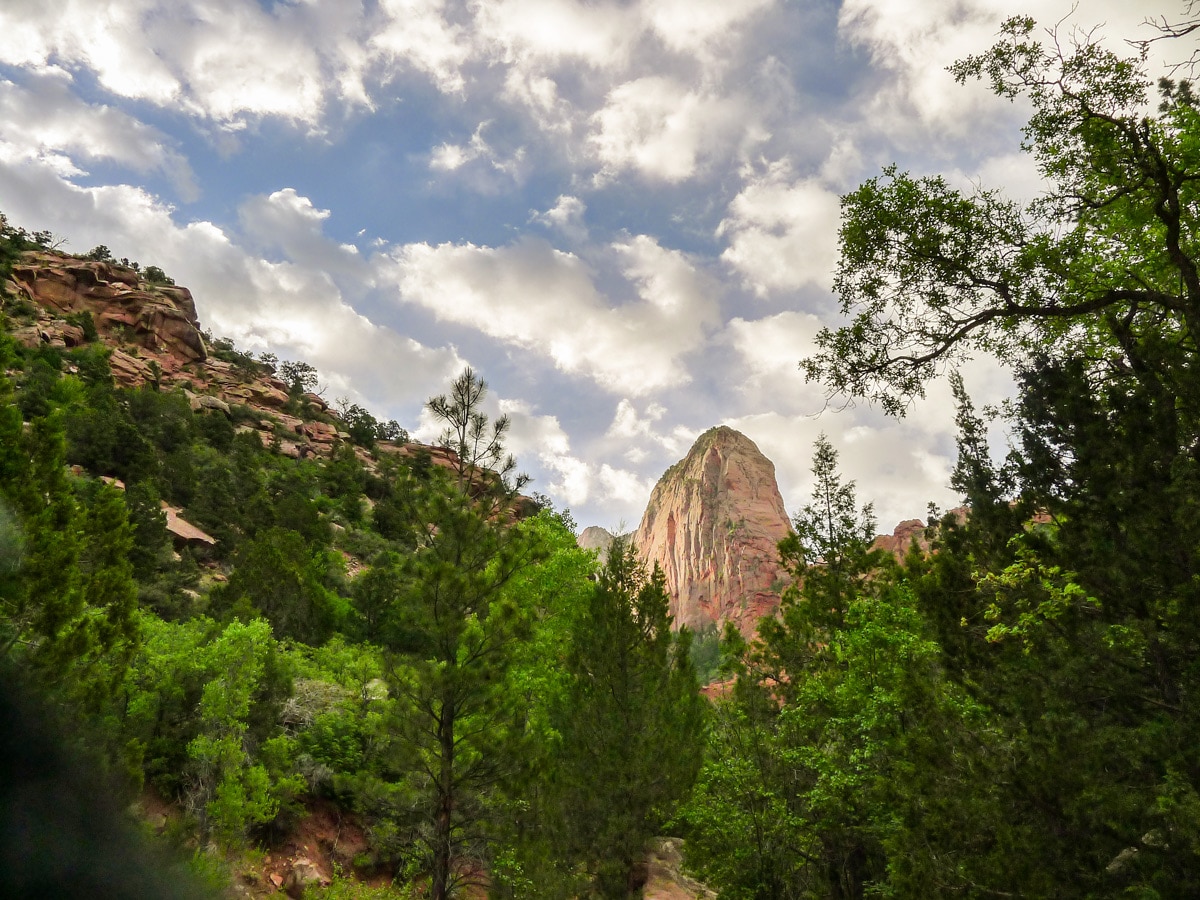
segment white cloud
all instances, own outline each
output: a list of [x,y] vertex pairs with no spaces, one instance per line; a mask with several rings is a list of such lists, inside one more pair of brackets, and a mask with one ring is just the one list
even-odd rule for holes
[[568,59],[578,60],[596,68],[609,68],[625,63],[639,30],[635,23],[632,29],[628,11],[615,3],[588,3],[571,0],[481,0],[478,6],[477,32],[493,43],[497,55],[506,62],[535,67],[553,64]]
[[626,469],[614,467],[605,462],[599,469],[598,479],[607,499],[619,503],[644,507],[649,498],[657,479],[641,477],[634,472]]
[[893,137],[916,131],[945,144],[948,138],[968,140],[1001,122],[1011,126],[1022,113],[1003,114],[986,85],[973,82],[959,87],[945,68],[957,60],[986,51],[998,39],[1000,24],[1008,17],[1033,13],[1039,22],[1038,38],[1061,22],[1059,33],[1067,44],[1073,28],[1104,23],[1103,36],[1112,50],[1126,57],[1133,52],[1121,39],[1138,33],[1147,14],[1144,4],[1118,0],[1091,0],[1083,6],[1075,0],[1043,0],[1033,8],[1020,0],[845,0],[839,14],[839,29],[845,39],[868,50],[876,64],[894,74],[891,83],[870,99],[865,118]]
[[674,51],[682,53],[699,53],[710,43],[728,41],[732,33],[751,16],[774,4],[774,0],[647,0],[644,4],[645,14],[651,26],[665,44]]
[[238,216],[244,234],[258,250],[267,253],[279,252],[285,260],[303,261],[307,267],[331,274],[353,273],[363,282],[369,281],[370,275],[367,264],[353,245],[338,245],[326,238],[322,231],[323,223],[330,217],[330,211],[316,208],[309,198],[302,196],[293,188],[286,188],[267,195],[250,197],[239,206]]
[[946,177],[950,184],[967,194],[971,194],[978,188],[988,188],[1002,187],[1006,197],[1021,203],[1027,203],[1046,191],[1047,184],[1037,169],[1036,161],[1029,153],[1015,152],[990,157],[982,161],[978,169],[974,171],[958,170],[948,173]]
[[726,327],[726,336],[739,354],[742,370],[746,373],[742,389],[765,401],[772,401],[789,396],[811,400],[813,389],[805,389],[804,377],[799,370],[799,360],[815,351],[814,339],[822,324],[816,315],[794,311],[786,311],[775,315],[756,320],[733,318]]
[[642,462],[649,454],[647,448],[662,449],[673,455],[680,455],[693,443],[699,432],[679,425],[663,428],[660,424],[668,412],[660,403],[650,402],[640,414],[633,402],[627,398],[622,398],[617,405],[612,422],[604,436],[610,439],[610,444],[617,444],[624,448],[623,454],[633,465]]
[[[483,137],[483,131],[491,122],[484,122],[479,124],[468,143],[464,144],[443,143],[434,148],[430,157],[430,169],[436,172],[455,172],[482,160],[485,168],[491,172],[503,175],[515,181],[521,181],[525,168],[525,148],[518,148],[509,159],[502,159]],[[495,182],[485,179],[475,179],[473,183],[476,188],[486,191],[495,187]]]
[[520,459],[533,455],[545,470],[552,474],[552,480],[544,485],[534,485],[534,489],[547,493],[569,506],[577,506],[588,501],[593,479],[590,465],[571,452],[570,440],[555,415],[536,415],[528,402],[517,400],[499,400],[499,410],[510,417],[511,423],[508,443],[509,449]]
[[217,4],[196,0],[128,0],[121,4],[76,0],[13,0],[0,9],[0,62],[40,69],[54,62],[70,69],[85,68],[93,72],[103,87],[117,96],[183,109],[231,127],[239,127],[246,117],[275,116],[312,125],[319,122],[331,95],[353,104],[367,102],[362,78],[369,59],[357,35],[364,22],[362,2],[275,4],[269,12],[253,0],[230,0]]
[[669,182],[678,182],[694,177],[704,163],[727,153],[735,144],[753,114],[740,99],[695,89],[684,81],[662,75],[652,75],[626,82],[609,91],[604,107],[592,116],[593,131],[589,139],[602,167],[598,182],[603,183],[625,170],[632,169],[649,178]]
[[894,82],[873,97],[870,115],[888,129],[912,129],[907,117],[914,117],[945,135],[962,136],[977,126],[974,120],[988,102],[988,91],[980,86],[965,88],[957,86],[945,68],[956,60],[986,48],[994,41],[1000,23],[1009,13],[1003,0],[847,0],[840,9],[839,28],[846,39],[868,49],[877,64],[895,73]]
[[541,213],[531,211],[530,222],[537,222],[560,232],[571,240],[582,241],[587,239],[588,233],[584,218],[586,211],[586,204],[578,198],[570,195],[560,195],[553,207]]
[[123,5],[94,3],[89,0],[12,0],[0,7],[0,62],[39,69],[51,65],[51,59],[64,66],[82,65],[94,71],[102,85],[117,94],[167,105],[180,95],[180,84],[167,62],[145,38],[143,23],[158,4],[156,0],[133,0]]
[[390,264],[381,268],[380,279],[394,279],[403,300],[426,307],[441,319],[469,326],[514,345],[547,354],[563,372],[585,374],[606,388],[637,395],[689,380],[680,358],[700,346],[713,323],[716,307],[707,282],[681,253],[662,248],[650,238],[640,236],[612,248],[613,255],[640,292],[639,300],[615,306],[596,289],[591,268],[575,255],[557,250],[545,241],[528,237],[501,249],[467,244],[410,244],[393,251]]
[[166,136],[122,111],[107,105],[88,105],[70,91],[70,76],[59,69],[30,79],[26,86],[0,79],[0,139],[25,148],[33,155],[69,153],[86,160],[110,160],[140,173],[158,172],[169,178],[185,200],[194,200],[198,192],[193,173],[185,157],[173,147]]
[[526,110],[539,130],[548,135],[569,138],[575,126],[576,115],[571,103],[560,95],[557,82],[536,68],[512,64],[506,72],[502,96],[507,102]]
[[447,21],[445,0],[380,0],[380,11],[386,18],[386,24],[370,37],[369,44],[375,57],[394,67],[409,66],[430,76],[443,93],[461,93],[466,85],[462,70],[471,53],[469,37],[464,28]]
[[840,219],[840,197],[813,178],[794,178],[789,162],[785,160],[770,164],[762,174],[751,176],[748,183],[729,205],[728,216],[721,223],[716,234],[729,237],[729,244],[721,258],[734,268],[758,295],[794,291],[809,284],[830,288],[837,257],[837,232]]

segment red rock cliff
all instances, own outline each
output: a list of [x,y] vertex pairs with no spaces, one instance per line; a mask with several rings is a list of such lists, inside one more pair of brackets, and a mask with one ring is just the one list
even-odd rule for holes
[[664,570],[676,627],[684,624],[695,630],[709,623],[720,625],[732,620],[746,636],[753,634],[758,619],[775,611],[788,576],[778,563],[777,543],[790,532],[790,524],[775,478],[774,466],[748,437],[724,425],[701,434],[685,458],[668,470],[658,482],[633,540],[640,554],[650,567],[656,563]]

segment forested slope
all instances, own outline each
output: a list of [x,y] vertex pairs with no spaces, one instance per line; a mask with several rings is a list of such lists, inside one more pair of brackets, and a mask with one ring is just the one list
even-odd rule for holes
[[[336,414],[312,392],[316,373],[304,364],[255,359],[198,332],[181,356],[155,323],[178,322],[161,272],[151,278],[98,249],[83,259],[51,252],[48,237],[4,224],[0,238],[0,284],[9,279],[0,346],[0,651],[17,674],[69,728],[71,744],[104,769],[114,791],[153,809],[148,827],[192,855],[194,869],[216,883],[241,870],[241,891],[349,895],[417,889],[437,898],[472,890],[502,896],[574,896],[593,882],[606,891],[636,891],[646,875],[641,861],[698,770],[703,707],[683,640],[672,636],[661,579],[648,576],[628,550],[613,554],[606,568],[576,546],[572,521],[519,495],[523,482],[502,448],[508,421],[489,422],[480,409],[487,385],[468,370],[428,406],[447,431],[437,447],[408,444],[400,428],[352,405]],[[89,890],[67,857],[33,858],[9,872],[10,896],[26,894],[50,868],[61,891]],[[37,292],[55,277],[70,290]],[[339,823],[322,838],[316,820]]]

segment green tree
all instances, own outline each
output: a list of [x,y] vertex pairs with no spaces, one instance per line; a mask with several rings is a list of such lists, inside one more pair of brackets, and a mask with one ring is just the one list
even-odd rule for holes
[[596,557],[578,546],[574,532],[565,525],[558,514],[545,510],[521,523],[521,528],[531,530],[544,547],[545,558],[517,574],[504,589],[531,617],[531,636],[517,645],[508,669],[506,693],[516,699],[512,761],[517,764],[502,784],[494,830],[496,838],[489,865],[493,893],[499,898],[533,897],[560,898],[577,896],[582,885],[576,861],[562,853],[561,804],[556,786],[561,738],[554,718],[565,707],[570,677],[566,664],[572,634],[592,591]]
[[362,635],[368,642],[377,643],[382,635],[385,624],[394,613],[393,605],[400,592],[402,574],[402,557],[397,553],[391,550],[380,552],[372,561],[371,566],[354,580],[352,587],[353,604],[361,623]]
[[738,898],[862,897],[868,895],[933,896],[978,888],[960,861],[978,856],[987,844],[974,824],[981,815],[1000,817],[986,786],[972,776],[990,736],[985,710],[944,674],[940,650],[902,574],[868,544],[873,530],[869,508],[858,510],[853,484],[843,482],[837,471],[837,454],[823,436],[816,444],[813,469],[816,479],[813,499],[795,519],[796,534],[780,543],[795,580],[783,597],[780,618],[760,622],[759,639],[750,648],[730,635],[729,650],[742,650],[734,693],[719,703],[709,737],[708,756],[696,791],[682,814],[689,827],[689,859],[723,895]]
[[1187,396],[1193,391],[1185,378],[1158,363],[1195,350],[1195,331],[1200,313],[1200,277],[1195,260],[1200,143],[1196,139],[1199,115],[1191,91],[1164,80],[1160,114],[1146,114],[1150,81],[1140,60],[1120,58],[1091,41],[1043,45],[1033,38],[1034,20],[1014,17],[1003,25],[1004,40],[987,53],[959,62],[953,69],[960,81],[983,76],[1003,98],[1027,97],[1035,110],[1024,130],[1026,147],[1049,185],[1045,194],[1024,206],[988,189],[964,195],[939,177],[916,178],[891,167],[844,198],[836,290],[851,324],[818,334],[819,353],[802,363],[807,375],[834,390],[879,400],[888,410],[901,413],[932,375],[972,350],[984,350],[1018,365],[1043,348],[1092,360],[1094,374],[1166,377]]
[[[515,575],[542,557],[540,543],[525,529],[511,525],[513,505],[525,477],[509,478],[513,464],[502,452],[507,418],[490,423],[481,408],[487,385],[468,369],[453,384],[450,395],[431,398],[427,408],[447,426],[443,441],[457,452],[450,477],[435,477],[411,495],[415,507],[409,521],[420,524],[416,551],[404,557],[399,589],[381,639],[392,654],[391,682],[400,698],[399,736],[418,766],[424,825],[417,833],[431,877],[431,896],[438,900],[448,897],[471,867],[459,864],[486,859],[490,805],[496,801],[496,787],[516,764],[505,748],[514,737],[515,700],[504,688],[514,653],[531,628],[529,613],[504,588]],[[503,460],[498,471],[488,468]]]
[[987,891],[1059,896],[1188,895],[1197,889],[1188,854],[1197,837],[1185,814],[1200,783],[1194,691],[1197,683],[1200,481],[1200,395],[1195,377],[1200,290],[1197,254],[1200,116],[1190,84],[1162,78],[1155,113],[1145,58],[1121,59],[1091,40],[1038,42],[1028,18],[1007,21],[1000,44],[955,66],[959,79],[984,78],[1002,98],[1026,97],[1033,109],[1024,140],[1047,183],[1046,194],[1023,206],[985,189],[965,196],[939,178],[916,178],[891,169],[846,197],[837,288],[850,324],[819,336],[820,351],[804,367],[832,389],[868,397],[901,414],[930,377],[968,352],[988,350],[1016,369],[1020,394],[1011,419],[1016,451],[1000,468],[989,463],[982,431],[959,384],[960,464],[954,480],[973,504],[965,526],[943,522],[936,558],[910,562],[911,587],[932,621],[953,680],[987,708],[999,741],[982,760],[1007,822],[997,846],[968,856],[958,877]]
[[312,550],[298,533],[272,526],[241,546],[235,556],[234,571],[220,598],[219,605],[243,616],[261,613],[281,636],[313,644],[328,638],[344,619],[346,605],[327,584],[333,564],[329,551]]
[[630,542],[618,538],[610,548],[606,565],[572,624],[567,689],[552,719],[563,741],[555,765],[561,816],[559,826],[567,859],[583,861],[598,896],[617,898],[641,895],[636,874],[651,837],[658,833],[690,790],[700,765],[705,701],[701,696],[689,656],[690,636],[686,630],[673,637],[664,575],[657,569],[648,575]]
[[279,366],[279,373],[282,380],[289,385],[289,393],[296,397],[306,392],[317,390],[319,374],[316,368],[307,362],[299,361],[284,361]]
[[[0,436],[0,494],[14,515],[19,532],[20,568],[0,575],[0,652],[16,657],[39,673],[39,677],[81,700],[96,701],[108,693],[137,637],[132,617],[137,598],[128,557],[133,539],[121,496],[106,486],[94,484],[81,500],[75,495],[65,469],[66,450],[61,413],[55,411],[23,428],[17,408],[6,405],[7,416],[0,418],[0,426],[9,433]],[[0,380],[0,395],[4,392],[7,380]],[[8,345],[0,343],[0,356]]]

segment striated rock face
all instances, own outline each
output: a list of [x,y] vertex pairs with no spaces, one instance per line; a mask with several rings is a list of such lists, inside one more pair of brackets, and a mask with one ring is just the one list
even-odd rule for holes
[[702,434],[684,459],[669,469],[658,482],[633,540],[641,556],[651,566],[656,563],[663,569],[672,599],[671,612],[676,623],[697,630],[711,623],[720,627],[732,620],[746,636],[752,635],[759,619],[774,612],[789,578],[778,562],[777,543],[790,533],[790,524],[775,478],[774,466],[748,437],[724,425]]

